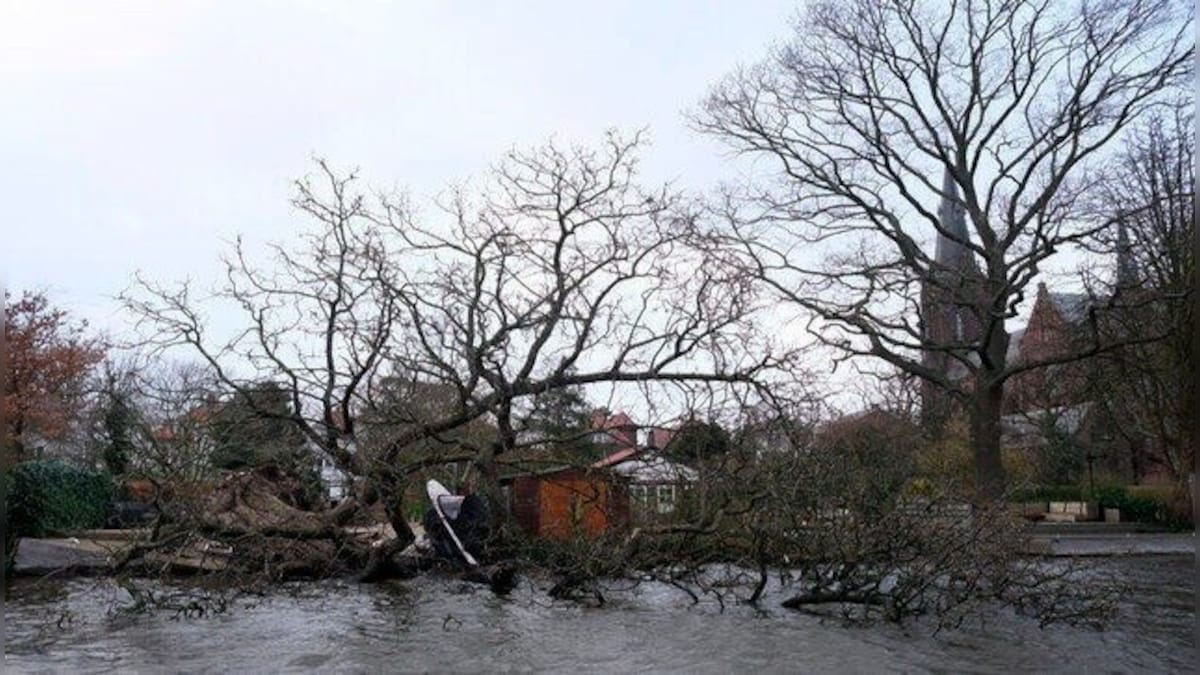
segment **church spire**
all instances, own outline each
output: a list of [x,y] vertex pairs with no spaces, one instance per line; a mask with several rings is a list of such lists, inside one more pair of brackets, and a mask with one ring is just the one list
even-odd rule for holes
[[[969,347],[979,342],[981,329],[979,309],[983,303],[979,283],[981,276],[969,244],[970,240],[964,205],[952,173],[949,168],[944,171],[938,215],[939,222],[934,259],[928,276],[923,279],[921,297],[922,365],[953,380],[960,380],[969,373],[963,362],[975,358]],[[927,422],[936,426],[942,424],[953,409],[953,403],[946,392],[927,380],[922,387],[922,410]],[[948,353],[947,348],[955,349],[957,354]]]
[[1123,218],[1117,221],[1117,288],[1122,289],[1137,287],[1139,275],[1136,262],[1134,258],[1124,219]]
[[957,267],[970,257],[970,253],[966,249],[966,243],[969,239],[963,204],[959,196],[957,185],[949,168],[945,168],[943,177],[941,202],[938,211],[941,229],[938,233],[936,244],[935,259],[939,264],[949,267]]

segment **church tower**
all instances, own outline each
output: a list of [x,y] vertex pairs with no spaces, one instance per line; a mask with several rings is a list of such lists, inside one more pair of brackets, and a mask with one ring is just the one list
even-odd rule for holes
[[[948,168],[944,172],[938,216],[940,227],[936,240],[935,257],[921,288],[921,325],[922,341],[927,349],[922,355],[922,364],[953,379],[967,377],[968,371],[953,352],[966,351],[966,346],[977,343],[981,333],[981,323],[973,307],[982,277],[969,245],[970,237],[963,204],[954,178]],[[935,383],[922,381],[922,416],[925,423],[936,430],[952,413],[952,401],[945,391]]]
[[1140,285],[1140,276],[1124,220],[1117,220],[1117,239],[1116,246],[1117,264],[1116,287],[1117,292],[1136,288]]

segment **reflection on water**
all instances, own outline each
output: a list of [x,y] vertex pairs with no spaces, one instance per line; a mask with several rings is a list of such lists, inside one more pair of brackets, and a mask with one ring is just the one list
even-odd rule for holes
[[1095,560],[1098,571],[1117,574],[1129,584],[1119,615],[1105,631],[1066,627],[1037,628],[1036,624],[1004,614],[988,617],[982,624],[934,636],[918,627],[847,628],[838,623],[780,609],[760,611],[747,607],[688,606],[687,599],[672,589],[644,586],[599,609],[549,601],[544,593],[526,584],[504,599],[476,586],[431,577],[381,587],[335,582],[289,586],[260,597],[240,597],[229,612],[190,619],[187,611],[132,615],[118,610],[131,596],[108,580],[82,579],[65,582],[20,582],[10,591],[6,604],[5,672],[310,671],[342,672],[539,670],[737,672],[746,671],[872,672],[885,671],[1122,671],[1189,672],[1194,665],[1194,560],[1191,556]]

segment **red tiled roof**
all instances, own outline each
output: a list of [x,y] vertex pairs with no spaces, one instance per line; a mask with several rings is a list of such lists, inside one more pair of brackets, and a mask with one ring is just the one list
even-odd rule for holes
[[591,425],[594,430],[604,430],[621,429],[636,426],[630,417],[622,411],[608,416],[603,410],[596,410],[591,417]]
[[592,468],[603,468],[613,466],[619,464],[632,458],[638,454],[639,449],[632,447],[622,449],[599,460],[591,465]]
[[664,449],[675,436],[675,431],[670,429],[662,428],[652,428],[650,431],[650,439],[651,443],[655,448]]

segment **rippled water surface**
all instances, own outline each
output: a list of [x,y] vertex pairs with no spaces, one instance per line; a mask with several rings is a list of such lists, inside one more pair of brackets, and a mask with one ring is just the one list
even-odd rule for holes
[[547,600],[545,593],[525,584],[505,599],[472,585],[430,577],[382,587],[333,582],[276,588],[266,596],[240,599],[226,612],[201,618],[171,618],[171,613],[129,614],[114,610],[130,601],[127,592],[106,580],[21,581],[9,591],[6,603],[5,672],[234,672],[319,671],[334,672],[535,670],[539,671],[834,672],[1011,672],[1015,671],[1122,672],[1194,672],[1195,560],[1190,556],[1094,560],[1097,573],[1117,575],[1130,583],[1118,616],[1105,631],[1066,627],[1039,628],[1032,622],[1001,613],[978,625],[934,635],[918,626],[854,628],[781,609],[758,611],[745,607],[690,606],[685,596],[668,588],[643,587],[597,609]]

